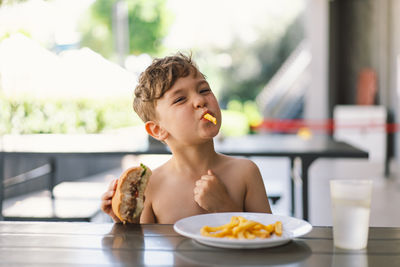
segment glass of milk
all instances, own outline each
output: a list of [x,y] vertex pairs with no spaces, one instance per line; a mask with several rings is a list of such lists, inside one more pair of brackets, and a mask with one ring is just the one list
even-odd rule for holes
[[332,206],[333,228],[334,246],[345,249],[363,249],[367,247],[369,224],[370,208],[372,189],[372,180],[331,180],[330,184],[331,200]]

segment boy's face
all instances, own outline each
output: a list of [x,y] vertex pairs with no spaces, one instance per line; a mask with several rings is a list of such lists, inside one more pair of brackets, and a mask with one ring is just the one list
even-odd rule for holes
[[[156,110],[158,118],[158,125],[168,132],[167,140],[176,141],[181,144],[199,144],[214,137],[218,134],[221,124],[221,112],[217,101],[207,82],[201,74],[197,73],[185,77],[179,78],[171,88],[156,102]],[[211,122],[203,118],[205,113],[209,113],[217,119],[217,124],[215,125]]]

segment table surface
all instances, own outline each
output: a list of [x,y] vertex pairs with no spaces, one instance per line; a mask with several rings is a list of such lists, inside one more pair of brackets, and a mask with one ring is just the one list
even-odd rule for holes
[[125,265],[136,266],[172,265],[181,266],[266,266],[270,265],[289,266],[380,266],[400,266],[400,228],[370,228],[368,247],[364,250],[346,250],[338,249],[333,246],[331,227],[316,227],[308,234],[279,247],[258,249],[224,249],[205,246],[174,232],[173,225],[160,225],[154,224],[138,225],[44,222],[0,222],[0,265],[9,266],[19,265],[24,266],[35,266],[108,265],[121,266]]
[[353,157],[366,158],[368,157],[368,153],[349,144],[335,140],[328,136],[315,136],[310,139],[303,139],[295,135],[246,135],[248,136],[236,137],[232,137],[227,139],[222,142],[216,142],[215,146],[217,151],[222,151],[229,154],[235,154],[246,153],[254,155],[284,156],[291,157],[303,156],[330,157]]

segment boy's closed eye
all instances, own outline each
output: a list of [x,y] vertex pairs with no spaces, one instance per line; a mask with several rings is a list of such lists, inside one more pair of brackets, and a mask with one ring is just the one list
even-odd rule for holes
[[202,94],[206,94],[212,91],[211,90],[210,88],[203,88],[205,89],[201,89],[200,92]]
[[173,100],[173,104],[176,104],[184,102],[186,99],[187,98],[183,96],[179,96],[181,97],[178,97]]
[[[184,103],[186,99],[186,96],[177,96],[177,97],[173,99],[172,104],[177,104]],[[209,88],[206,88],[199,90],[199,93],[205,95],[206,95],[211,92],[211,89]]]

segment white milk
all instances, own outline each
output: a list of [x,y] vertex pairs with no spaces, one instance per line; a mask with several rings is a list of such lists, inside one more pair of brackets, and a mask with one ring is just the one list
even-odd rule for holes
[[369,201],[362,200],[342,199],[333,197],[332,200],[333,232],[334,236],[334,246],[346,249],[357,249],[365,247],[367,246],[369,220],[370,210],[369,205]]

